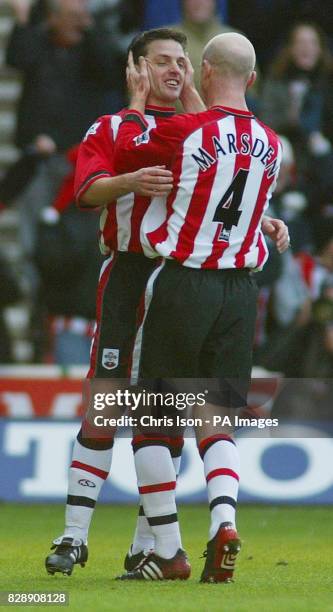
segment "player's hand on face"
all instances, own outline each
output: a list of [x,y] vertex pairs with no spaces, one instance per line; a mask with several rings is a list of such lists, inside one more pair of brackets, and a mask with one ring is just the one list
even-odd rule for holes
[[189,58],[188,54],[186,52],[185,57],[185,67],[184,82],[182,90],[180,96],[180,100],[186,113],[198,113],[206,110],[206,107],[199,94],[196,89],[194,81],[194,69]]
[[171,171],[165,169],[165,166],[157,166],[153,167],[143,168],[133,173],[133,191],[137,194],[142,196],[149,197],[168,195],[172,189],[173,183],[173,176]]
[[195,88],[194,81],[194,69],[189,58],[189,56],[187,52],[185,55],[185,75],[183,88],[183,92],[187,91],[186,90]]
[[132,51],[130,52],[128,58],[128,62],[126,72],[127,84],[131,98],[139,96],[141,99],[141,97],[146,101],[150,91],[150,83],[148,73],[147,64],[145,58],[141,56],[139,59],[139,64],[138,66],[134,64]]
[[288,249],[290,245],[290,241],[288,229],[287,225],[283,221],[279,219],[267,218],[264,217],[262,224],[262,230],[264,234],[269,236],[275,243],[277,249],[279,253],[283,253]]

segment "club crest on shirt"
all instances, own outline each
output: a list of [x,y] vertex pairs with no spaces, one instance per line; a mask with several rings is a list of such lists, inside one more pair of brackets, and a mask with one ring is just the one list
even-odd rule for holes
[[96,134],[98,129],[101,124],[101,122],[99,121],[97,121],[89,128],[85,135],[83,139],[83,142],[85,142],[90,135],[94,135]]
[[149,136],[149,132],[147,131],[146,131],[141,134],[133,139],[136,145],[137,146],[148,143],[150,138]]
[[119,349],[117,349],[105,348],[104,350],[103,348],[102,361],[102,365],[105,369],[110,370],[114,369],[118,366],[119,362]]

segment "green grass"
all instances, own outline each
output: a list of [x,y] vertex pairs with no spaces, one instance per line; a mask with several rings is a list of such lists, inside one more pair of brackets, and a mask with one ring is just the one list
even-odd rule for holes
[[[44,561],[51,540],[62,532],[63,510],[62,506],[27,506],[3,504],[0,508],[0,590],[25,591],[68,591],[70,596],[70,610],[91,611],[108,610],[142,612],[198,612],[226,611],[245,612],[259,611],[268,612],[283,611],[322,612],[333,611],[333,531],[332,510],[324,507],[293,508],[279,507],[241,507],[238,516],[238,527],[243,540],[243,547],[238,561],[235,584],[202,585],[197,582],[204,562],[200,557],[205,547],[208,527],[208,510],[201,506],[181,507],[180,514],[184,545],[192,562],[192,577],[188,582],[122,583],[114,581],[114,577],[122,571],[122,563],[129,544],[135,520],[135,507],[99,506],[96,511],[89,541],[90,558],[86,568],[76,567],[71,577],[46,575]],[[28,609],[45,610],[51,607],[32,606]]]

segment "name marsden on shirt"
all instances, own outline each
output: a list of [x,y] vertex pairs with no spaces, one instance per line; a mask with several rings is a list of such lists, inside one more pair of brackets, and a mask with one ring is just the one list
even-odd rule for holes
[[200,170],[204,172],[217,162],[220,156],[235,155],[249,155],[260,160],[265,167],[269,179],[276,173],[278,168],[276,152],[271,145],[267,146],[261,138],[256,138],[252,144],[250,134],[244,132],[240,138],[240,146],[237,146],[235,134],[231,133],[226,133],[221,140],[214,135],[211,140],[213,149],[215,153],[213,157],[204,147],[198,147],[197,152],[191,156],[199,166]]

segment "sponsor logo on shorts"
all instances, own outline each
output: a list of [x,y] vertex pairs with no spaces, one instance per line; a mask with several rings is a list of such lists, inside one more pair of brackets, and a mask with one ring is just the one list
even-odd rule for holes
[[97,485],[93,482],[89,480],[85,479],[81,479],[77,482],[82,486],[83,486],[91,488],[95,488],[96,486]]
[[119,362],[119,349],[115,349],[105,348],[107,349],[103,349],[102,360],[102,365],[105,369],[110,370],[114,369],[118,366]]

